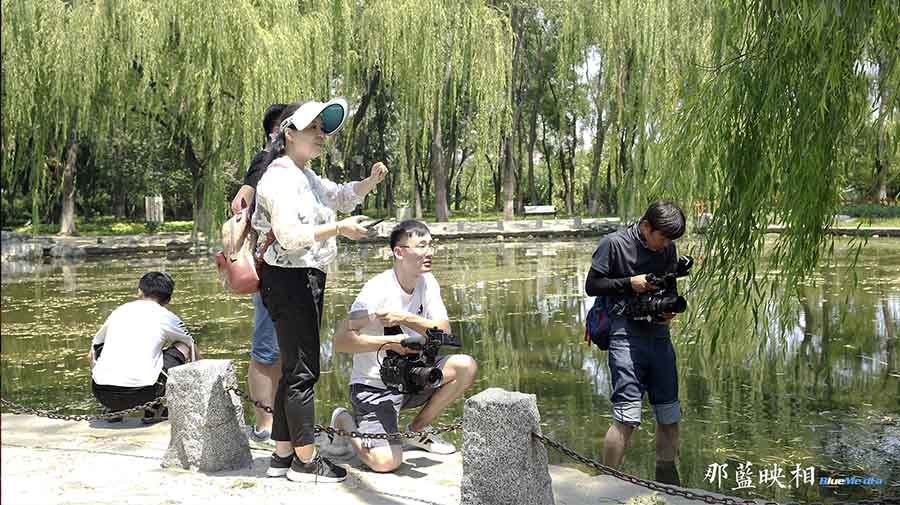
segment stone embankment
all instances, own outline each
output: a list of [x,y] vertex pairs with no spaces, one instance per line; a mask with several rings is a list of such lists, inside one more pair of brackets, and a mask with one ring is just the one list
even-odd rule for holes
[[[82,236],[67,237],[51,235],[34,235],[2,231],[2,261],[41,261],[45,258],[56,259],[75,259],[142,254],[197,254],[205,252],[209,249],[203,236],[195,242],[189,233],[179,233],[175,232],[125,236]],[[613,231],[618,227],[619,219],[573,219],[545,220],[533,219],[517,221],[479,221],[440,223],[428,223],[434,237],[449,239],[462,238],[496,238],[500,236],[505,239],[564,236],[595,236]],[[396,221],[385,221],[376,226],[372,237],[366,240],[374,242],[386,242]]]
[[[202,234],[196,242],[189,233],[172,232],[142,235],[116,236],[65,237],[54,235],[34,235],[4,231],[0,240],[3,261],[16,261],[37,262],[46,259],[76,259],[106,257],[140,254],[201,254],[216,248],[216,244],[208,245]],[[445,223],[427,223],[434,237],[444,239],[477,239],[516,240],[538,238],[598,236],[614,231],[621,226],[619,218],[567,219],[532,219],[509,221],[457,221]],[[828,232],[835,235],[881,237],[900,237],[900,228],[874,227],[831,227]],[[387,242],[392,228],[398,223],[390,219],[375,226],[373,236],[363,241],[378,242]],[[785,227],[771,224],[768,229],[768,233],[784,233]]]

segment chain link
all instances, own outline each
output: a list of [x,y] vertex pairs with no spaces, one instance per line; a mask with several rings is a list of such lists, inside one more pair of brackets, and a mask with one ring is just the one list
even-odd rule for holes
[[0,405],[9,409],[12,413],[32,415],[52,419],[68,421],[80,421],[107,420],[124,416],[128,414],[154,409],[165,401],[165,397],[162,396],[138,406],[124,410],[99,414],[61,414],[45,410],[24,406],[6,399],[0,398]]
[[[648,489],[673,496],[678,496],[711,504],[736,505],[814,505],[822,502],[792,502],[782,503],[771,501],[764,502],[750,499],[739,499],[727,497],[720,497],[702,493],[697,493],[690,490],[643,479],[629,475],[581,455],[562,444],[548,437],[533,432],[532,437],[550,446],[573,459],[600,472]],[[886,497],[876,500],[868,500],[848,502],[838,501],[832,502],[828,505],[873,505],[900,504],[900,498],[891,498]]]
[[[348,431],[318,424],[314,424],[314,433],[326,433],[332,442],[335,436],[365,439],[398,440],[405,438],[418,438],[429,435],[435,435],[459,429],[462,427],[462,419],[458,418],[449,424],[432,427],[426,430],[420,431],[408,431],[393,433],[363,433],[356,431]],[[258,400],[252,399],[249,394],[234,386],[230,386],[225,389],[232,392],[239,397],[246,400],[261,409],[270,414],[273,412],[271,407],[264,404]]]
[[[555,440],[537,433],[532,433],[532,437],[577,461],[600,472],[648,489],[669,495],[682,497],[711,504],[734,505],[814,505],[821,502],[794,502],[780,503],[771,501],[763,502],[749,499],[723,498],[643,479],[629,475],[581,455]],[[24,414],[60,420],[73,421],[107,420],[136,412],[153,409],[166,401],[164,396],[129,409],[99,414],[61,414],[22,405],[0,397],[0,406],[4,407],[16,414]],[[332,441],[335,436],[365,439],[398,440],[404,438],[416,438],[458,430],[462,427],[462,419],[458,418],[451,423],[421,431],[411,431],[375,434],[348,431],[318,424],[314,425],[314,433],[326,433]],[[880,499],[849,502],[835,501],[829,505],[900,505],[900,498],[885,497]],[[271,407],[251,398],[249,394],[234,386],[230,386],[225,389],[268,413],[272,413]]]

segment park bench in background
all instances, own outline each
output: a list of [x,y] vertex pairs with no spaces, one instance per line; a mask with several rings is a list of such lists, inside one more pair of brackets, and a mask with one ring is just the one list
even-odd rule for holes
[[554,205],[536,205],[534,206],[524,206],[524,214],[526,217],[530,215],[554,215],[558,212]]

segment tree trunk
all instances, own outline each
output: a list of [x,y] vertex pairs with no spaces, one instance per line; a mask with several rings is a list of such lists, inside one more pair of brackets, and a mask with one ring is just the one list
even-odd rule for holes
[[193,207],[192,212],[194,223],[192,234],[192,239],[197,240],[197,232],[206,230],[206,219],[203,201],[205,186],[203,168],[194,151],[190,137],[186,136],[182,140],[184,161],[190,172],[192,177],[193,189]]
[[[592,152],[593,157],[592,162],[589,189],[589,215],[596,215],[599,209],[599,199],[600,193],[598,185],[599,170],[602,158],[603,145],[605,141],[606,128],[608,128],[608,122],[604,122],[603,114],[607,104],[601,104],[599,98],[603,96],[602,91],[602,66],[597,75],[595,93],[596,98],[595,103],[597,114],[595,137]],[[609,190],[609,184],[607,181],[607,190]]]
[[515,188],[515,171],[512,148],[512,140],[510,136],[506,136],[503,142],[504,155],[503,158],[504,201],[503,220],[514,220]]
[[553,205],[553,182],[551,154],[550,150],[547,144],[546,133],[546,123],[542,117],[542,138],[543,154],[547,165],[548,185],[547,195],[544,201],[547,205]]
[[575,162],[577,142],[577,121],[573,117],[571,124],[571,134],[569,148],[568,164],[570,185],[567,202],[567,210],[570,215],[574,213],[575,209],[575,189],[576,185],[575,176]]
[[516,190],[515,165],[513,148],[512,144],[521,120],[521,108],[516,101],[520,95],[519,91],[521,87],[520,80],[522,76],[521,68],[523,57],[522,44],[524,40],[521,27],[523,14],[520,8],[513,6],[510,13],[512,31],[514,35],[515,45],[513,49],[513,57],[510,80],[512,84],[510,99],[514,113],[511,124],[512,130],[505,135],[503,141],[503,162],[504,209],[503,214],[505,220],[514,220]]
[[62,204],[59,235],[72,235],[76,233],[75,218],[75,181],[78,145],[73,136],[69,143],[62,177],[63,181],[62,186]]
[[625,176],[629,169],[628,149],[629,131],[631,127],[631,120],[629,113],[626,109],[626,95],[630,80],[630,76],[633,59],[633,49],[629,48],[626,52],[625,60],[620,68],[617,91],[617,101],[619,109],[619,121],[618,142],[619,146],[617,163],[619,187],[619,195],[625,194],[625,188],[623,188]]
[[447,168],[444,157],[441,120],[442,103],[450,91],[452,72],[452,60],[448,57],[445,67],[444,85],[438,95],[438,102],[434,114],[431,153],[431,167],[434,184],[435,198],[435,216],[437,222],[445,222],[449,221]]
[[888,123],[886,120],[891,91],[887,80],[888,70],[883,61],[879,61],[879,78],[878,87],[879,91],[878,138],[876,143],[875,164],[875,188],[877,201],[884,206],[888,203],[887,192],[887,176],[890,172],[889,160],[887,150],[888,146],[887,139],[887,129]]
[[[516,161],[515,166],[516,170],[515,174],[516,178],[516,212],[520,214],[524,212],[524,195],[525,193],[523,185],[524,176],[522,167],[523,149],[523,129],[520,123],[516,128],[517,135],[516,138]],[[519,115],[520,122],[523,116]]]
[[[500,204],[501,198],[501,170],[498,164],[502,162],[502,152],[498,153],[497,164],[492,160],[488,154],[484,155],[491,170],[491,181],[494,198],[493,211],[498,213],[502,205]],[[502,143],[501,145],[501,151],[502,149]]]
[[535,183],[534,170],[534,158],[535,146],[537,139],[536,131],[537,117],[537,111],[538,105],[534,104],[529,123],[528,143],[527,150],[528,174],[528,183],[529,204],[534,205],[539,204]]
[[417,175],[415,178],[415,219],[421,220],[423,216],[422,201],[422,195],[421,186]]
[[611,160],[607,163],[606,180],[606,190],[604,196],[604,204],[605,212],[608,216],[612,214],[612,206],[611,202],[612,196],[612,186],[611,182],[612,174],[612,169]]
[[366,114],[367,110],[372,98],[377,91],[380,78],[380,71],[376,69],[368,81],[367,89],[361,98],[359,106],[352,117],[351,126],[350,130],[353,137],[353,146],[351,151],[345,157],[345,163],[349,176],[350,180],[360,180],[367,176],[365,168],[365,148],[368,144],[368,133],[366,130],[359,128]]

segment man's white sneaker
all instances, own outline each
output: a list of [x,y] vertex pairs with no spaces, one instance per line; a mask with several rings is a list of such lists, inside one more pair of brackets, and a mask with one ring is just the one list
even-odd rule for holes
[[[354,417],[348,410],[342,407],[336,407],[331,415],[330,427],[341,430],[348,431],[357,431],[357,426]],[[334,440],[334,444],[339,445],[349,445],[349,438],[343,437],[336,437]]]
[[[428,433],[424,433],[421,436],[413,438],[404,438],[404,442],[407,444],[434,454],[438,454],[447,455],[455,453],[457,450],[455,446],[436,434]],[[405,431],[412,431],[408,425]]]

